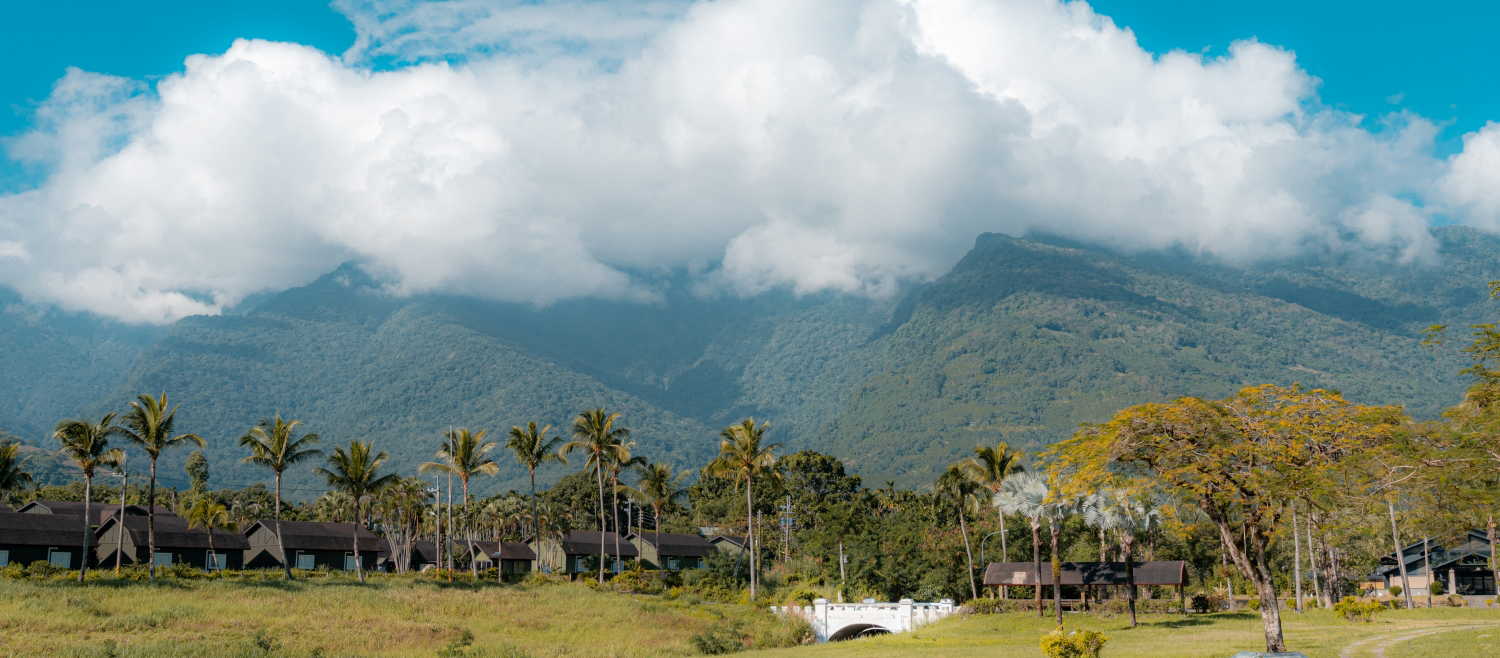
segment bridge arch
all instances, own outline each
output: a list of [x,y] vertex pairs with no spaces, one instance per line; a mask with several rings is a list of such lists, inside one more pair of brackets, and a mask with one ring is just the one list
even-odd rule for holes
[[831,642],[855,639],[857,638],[891,634],[890,630],[876,624],[862,623],[858,623],[845,626],[829,636],[827,640]]

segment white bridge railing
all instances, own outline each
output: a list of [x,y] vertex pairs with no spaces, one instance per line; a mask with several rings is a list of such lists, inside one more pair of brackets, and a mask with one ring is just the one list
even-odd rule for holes
[[859,603],[831,603],[825,599],[817,599],[812,606],[770,606],[771,612],[785,616],[794,615],[805,619],[811,624],[818,642],[847,639],[870,633],[898,633],[909,632],[920,626],[946,617],[956,610],[953,600],[944,599],[936,603],[919,603],[906,598],[896,603],[867,601]]

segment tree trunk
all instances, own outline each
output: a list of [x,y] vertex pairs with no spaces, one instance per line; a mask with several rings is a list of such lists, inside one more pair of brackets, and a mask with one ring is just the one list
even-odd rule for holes
[[276,498],[274,502],[275,527],[278,549],[281,554],[281,560],[283,563],[285,579],[289,581],[293,580],[293,576],[290,568],[290,563],[284,547],[284,542],[282,538],[281,517],[281,498],[280,493],[281,489],[282,473],[281,469],[275,472],[275,494]]
[[1428,609],[1432,608],[1432,597],[1431,586],[1434,579],[1435,575],[1432,571],[1430,560],[1430,551],[1429,538],[1424,537],[1423,544],[1423,550],[1424,568],[1426,572],[1426,601]]
[[1269,540],[1259,527],[1241,521],[1241,528],[1246,545],[1243,551],[1235,542],[1234,530],[1223,514],[1210,513],[1210,517],[1219,528],[1221,539],[1236,567],[1242,575],[1251,581],[1263,603],[1261,613],[1267,652],[1285,652],[1286,650],[1279,614],[1276,591],[1266,559],[1265,547]]
[[121,470],[122,476],[122,484],[121,503],[119,515],[117,522],[117,546],[115,572],[117,579],[121,571],[123,546],[123,540],[125,529],[124,524],[125,508],[127,503],[128,483],[128,473],[122,465]]
[[1401,585],[1407,609],[1415,608],[1412,600],[1403,549],[1401,545],[1393,503],[1388,497],[1387,502],[1391,525],[1393,541],[1395,548],[1395,559],[1398,565],[1402,581]]
[[604,496],[602,480],[602,461],[603,457],[600,453],[596,458],[596,479],[598,484],[599,502],[600,547],[598,581],[601,585],[604,581],[605,549],[605,537]]
[[756,598],[756,587],[758,579],[756,569],[756,551],[754,537],[754,521],[753,502],[752,481],[751,476],[747,474],[746,484],[747,500],[747,529],[746,544],[750,551],[749,558],[750,600],[753,605]]
[[1137,625],[1136,596],[1136,590],[1133,572],[1133,537],[1130,532],[1126,531],[1121,534],[1126,567],[1126,579],[1127,601],[1130,617],[1130,627],[1134,629]]
[[1060,590],[1061,570],[1059,551],[1059,531],[1054,520],[1049,517],[1048,521],[1051,543],[1051,559],[1053,596],[1057,623],[1060,629],[1063,625]]
[[660,505],[653,505],[653,511],[655,531],[655,542],[658,553],[658,571],[663,570],[663,564],[661,564],[660,549],[660,543],[659,539],[660,535]]
[[[1001,562],[1008,562],[1009,558],[1007,545],[1005,519],[1005,514],[997,507],[997,514],[999,518],[999,522],[1001,538],[1002,556]],[[1008,588],[1003,585],[1000,588],[1000,599],[1008,599]]]
[[1303,589],[1301,565],[1301,558],[1298,523],[1295,503],[1292,507],[1292,518],[1294,546],[1294,585],[1296,601],[1295,609],[1299,613],[1303,613]]
[[611,488],[612,500],[611,517],[615,536],[615,544],[616,552],[615,556],[619,570],[623,571],[623,566],[621,562],[620,537],[618,520],[618,475],[612,470]]
[[219,566],[215,549],[212,537],[213,525],[209,524],[206,527],[208,535],[209,553],[209,564],[212,569],[217,572],[218,578],[222,580],[223,576],[222,571]]
[[354,495],[354,521],[353,525],[354,531],[353,545],[354,549],[354,559],[359,582],[364,583],[365,579],[362,567],[362,561],[359,550],[359,539],[360,519],[361,521],[359,496]]
[[[91,497],[92,471],[84,471],[85,481],[85,512],[83,526],[83,544],[78,581],[84,582],[88,566],[89,552],[89,540],[92,534],[89,522],[91,518]],[[123,526],[119,529],[123,532]]]
[[468,484],[468,476],[461,477],[463,488],[463,493],[465,537],[467,544],[471,565],[471,576],[478,582],[477,563],[477,556],[473,542],[469,501]]
[[977,588],[975,584],[972,556],[969,539],[968,540],[962,500],[959,506],[959,515],[961,527],[961,533],[964,539],[967,563],[967,579],[971,587],[971,595],[973,599],[977,599]]
[[[156,573],[155,563],[154,520],[154,502],[155,484],[156,456],[152,454],[150,468],[150,481],[148,491],[148,579],[154,582]],[[123,516],[121,522],[123,523]]]
[[1039,533],[1040,527],[1040,519],[1034,516],[1030,521],[1032,533],[1033,556],[1034,568],[1036,576],[1035,591],[1035,601],[1039,619],[1045,616],[1042,602],[1042,586],[1040,580],[1040,537]]
[[534,467],[528,467],[531,490],[531,498],[533,533],[533,550],[536,555],[540,556],[540,529],[538,503],[535,487]]
[[[1488,539],[1490,543],[1492,551],[1491,556],[1491,568],[1494,573],[1496,583],[1500,586],[1500,532],[1497,532],[1497,525],[1494,519],[1493,513],[1489,514],[1488,531]],[[1497,593],[1500,593],[1500,588],[1497,588]]]

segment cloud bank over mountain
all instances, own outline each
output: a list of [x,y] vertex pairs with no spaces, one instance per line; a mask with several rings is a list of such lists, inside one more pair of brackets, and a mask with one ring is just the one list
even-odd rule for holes
[[437,291],[537,303],[585,295],[651,300],[650,272],[687,268],[705,289],[744,295],[775,288],[877,294],[945,272],[981,232],[1041,230],[1125,249],[1180,248],[1233,262],[1309,253],[1352,254],[1409,263],[1434,257],[1427,226],[1437,218],[1500,229],[1500,124],[1467,136],[1463,152],[1446,160],[1433,156],[1434,125],[1420,116],[1392,115],[1371,131],[1358,118],[1324,106],[1291,52],[1251,40],[1236,43],[1224,58],[1144,51],[1129,32],[1080,2],[1045,0],[727,0],[709,3],[348,1],[339,3],[361,33],[355,48],[339,57],[295,44],[239,40],[225,53],[189,57],[183,70],[151,84],[71,70],[37,113],[35,129],[8,142],[6,151],[49,171],[37,188],[0,198],[0,279],[30,300],[137,322],[168,322],[184,315],[218,312],[258,292],[298,285],[344,261],[357,260],[398,293]]

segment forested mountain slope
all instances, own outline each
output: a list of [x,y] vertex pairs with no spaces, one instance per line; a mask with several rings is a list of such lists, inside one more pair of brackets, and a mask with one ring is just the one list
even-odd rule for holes
[[[182,406],[179,428],[206,436],[216,487],[246,483],[264,475],[239,464],[244,453],[233,441],[257,420],[276,412],[303,420],[330,444],[370,438],[393,455],[392,465],[407,473],[431,457],[447,424],[489,429],[499,441],[508,427],[532,419],[565,426],[579,410],[596,406],[622,411],[643,455],[697,468],[713,455],[718,429],[748,414],[773,422],[773,438],[790,450],[812,448],[840,456],[869,481],[921,485],[980,441],[1035,447],[1063,438],[1080,422],[1102,420],[1123,405],[1184,395],[1224,396],[1245,385],[1274,382],[1336,387],[1359,402],[1406,404],[1415,415],[1429,418],[1457,399],[1466,383],[1458,357],[1420,347],[1419,329],[1434,322],[1472,323],[1492,317],[1484,283],[1500,277],[1500,239],[1471,229],[1445,227],[1434,230],[1443,246],[1441,262],[1408,265],[1301,263],[1245,268],[1209,264],[1179,255],[1122,256],[1057,240],[985,235],[949,275],[890,300],[774,292],[747,299],[697,296],[686,277],[655,282],[663,298],[654,304],[579,299],[542,308],[441,296],[393,298],[353,265],[267,299],[243,315],[185,318],[160,335],[67,316],[40,316],[14,303],[0,319],[0,346],[9,358],[0,367],[0,393],[18,403],[5,408],[0,427],[36,441],[58,417],[124,408],[133,394],[166,390]],[[503,453],[501,476],[475,482],[479,492],[525,487],[525,472]],[[163,462],[163,472],[178,476],[186,451]],[[288,485],[320,489],[303,468]],[[542,475],[549,482],[566,469],[556,466]]]

